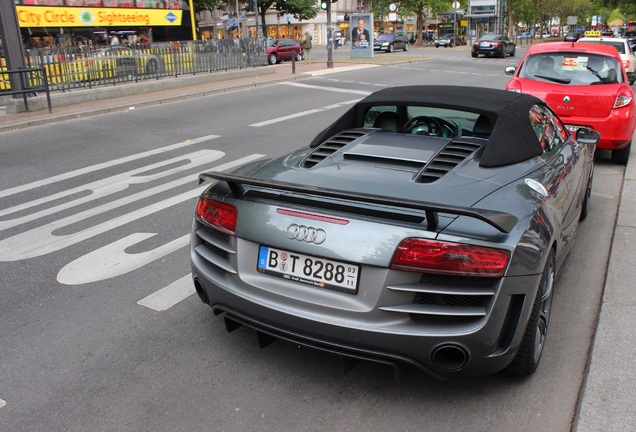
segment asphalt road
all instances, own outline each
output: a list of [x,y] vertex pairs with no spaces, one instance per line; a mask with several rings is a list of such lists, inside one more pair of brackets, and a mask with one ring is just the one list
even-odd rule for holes
[[536,374],[526,380],[503,373],[486,377],[440,382],[414,370],[398,383],[389,368],[363,362],[344,376],[337,358],[279,341],[261,351],[249,328],[227,334],[222,321],[197,299],[189,279],[188,236],[199,186],[196,180],[198,172],[282,154],[306,144],[314,135],[365,94],[390,85],[455,83],[500,88],[508,81],[502,70],[519,59],[471,59],[465,50],[433,50],[426,61],[318,76],[312,79],[165,104],[3,133],[0,137],[0,268],[2,279],[0,302],[0,431],[335,431],[465,431],[570,431],[575,415],[600,301],[623,173],[604,153],[598,156],[590,215],[579,228],[576,244],[558,279],[550,331],[542,362]]

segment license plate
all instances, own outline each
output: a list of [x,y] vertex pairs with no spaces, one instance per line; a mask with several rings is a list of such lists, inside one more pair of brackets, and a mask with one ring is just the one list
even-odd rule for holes
[[257,268],[259,272],[318,287],[338,290],[353,294],[357,292],[359,274],[360,270],[358,265],[351,264],[277,249],[260,245]]
[[488,47],[488,49],[491,45],[492,44],[485,42],[483,42],[479,45],[482,47]]

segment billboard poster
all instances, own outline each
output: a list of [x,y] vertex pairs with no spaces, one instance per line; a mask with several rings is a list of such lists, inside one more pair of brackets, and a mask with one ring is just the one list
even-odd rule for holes
[[352,14],[350,17],[350,26],[351,32],[350,36],[351,46],[351,58],[373,58],[373,14]]

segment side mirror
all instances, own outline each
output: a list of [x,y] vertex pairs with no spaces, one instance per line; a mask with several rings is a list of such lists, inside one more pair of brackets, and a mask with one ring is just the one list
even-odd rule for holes
[[582,144],[591,145],[596,145],[600,138],[600,134],[594,130],[589,128],[581,127],[576,132],[576,141]]
[[514,75],[516,71],[516,67],[512,66],[509,66],[505,68],[505,74],[508,75]]

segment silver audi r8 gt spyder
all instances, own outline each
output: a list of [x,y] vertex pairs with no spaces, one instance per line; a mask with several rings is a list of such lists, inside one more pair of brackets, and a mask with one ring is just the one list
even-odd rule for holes
[[259,161],[228,172],[208,172],[200,175],[200,181],[213,181],[197,202],[191,237],[191,261],[194,284],[200,299],[223,317],[229,332],[242,324],[255,329],[261,347],[278,338],[340,355],[346,368],[361,359],[391,364],[399,375],[410,365],[440,378],[491,374],[504,369],[527,376],[536,370],[546,340],[556,276],[573,243],[577,225],[589,213],[595,145],[600,136],[590,129],[580,128],[574,137],[546,104],[534,96],[499,90],[453,86],[409,86],[384,89],[361,100],[305,147],[279,159]]

